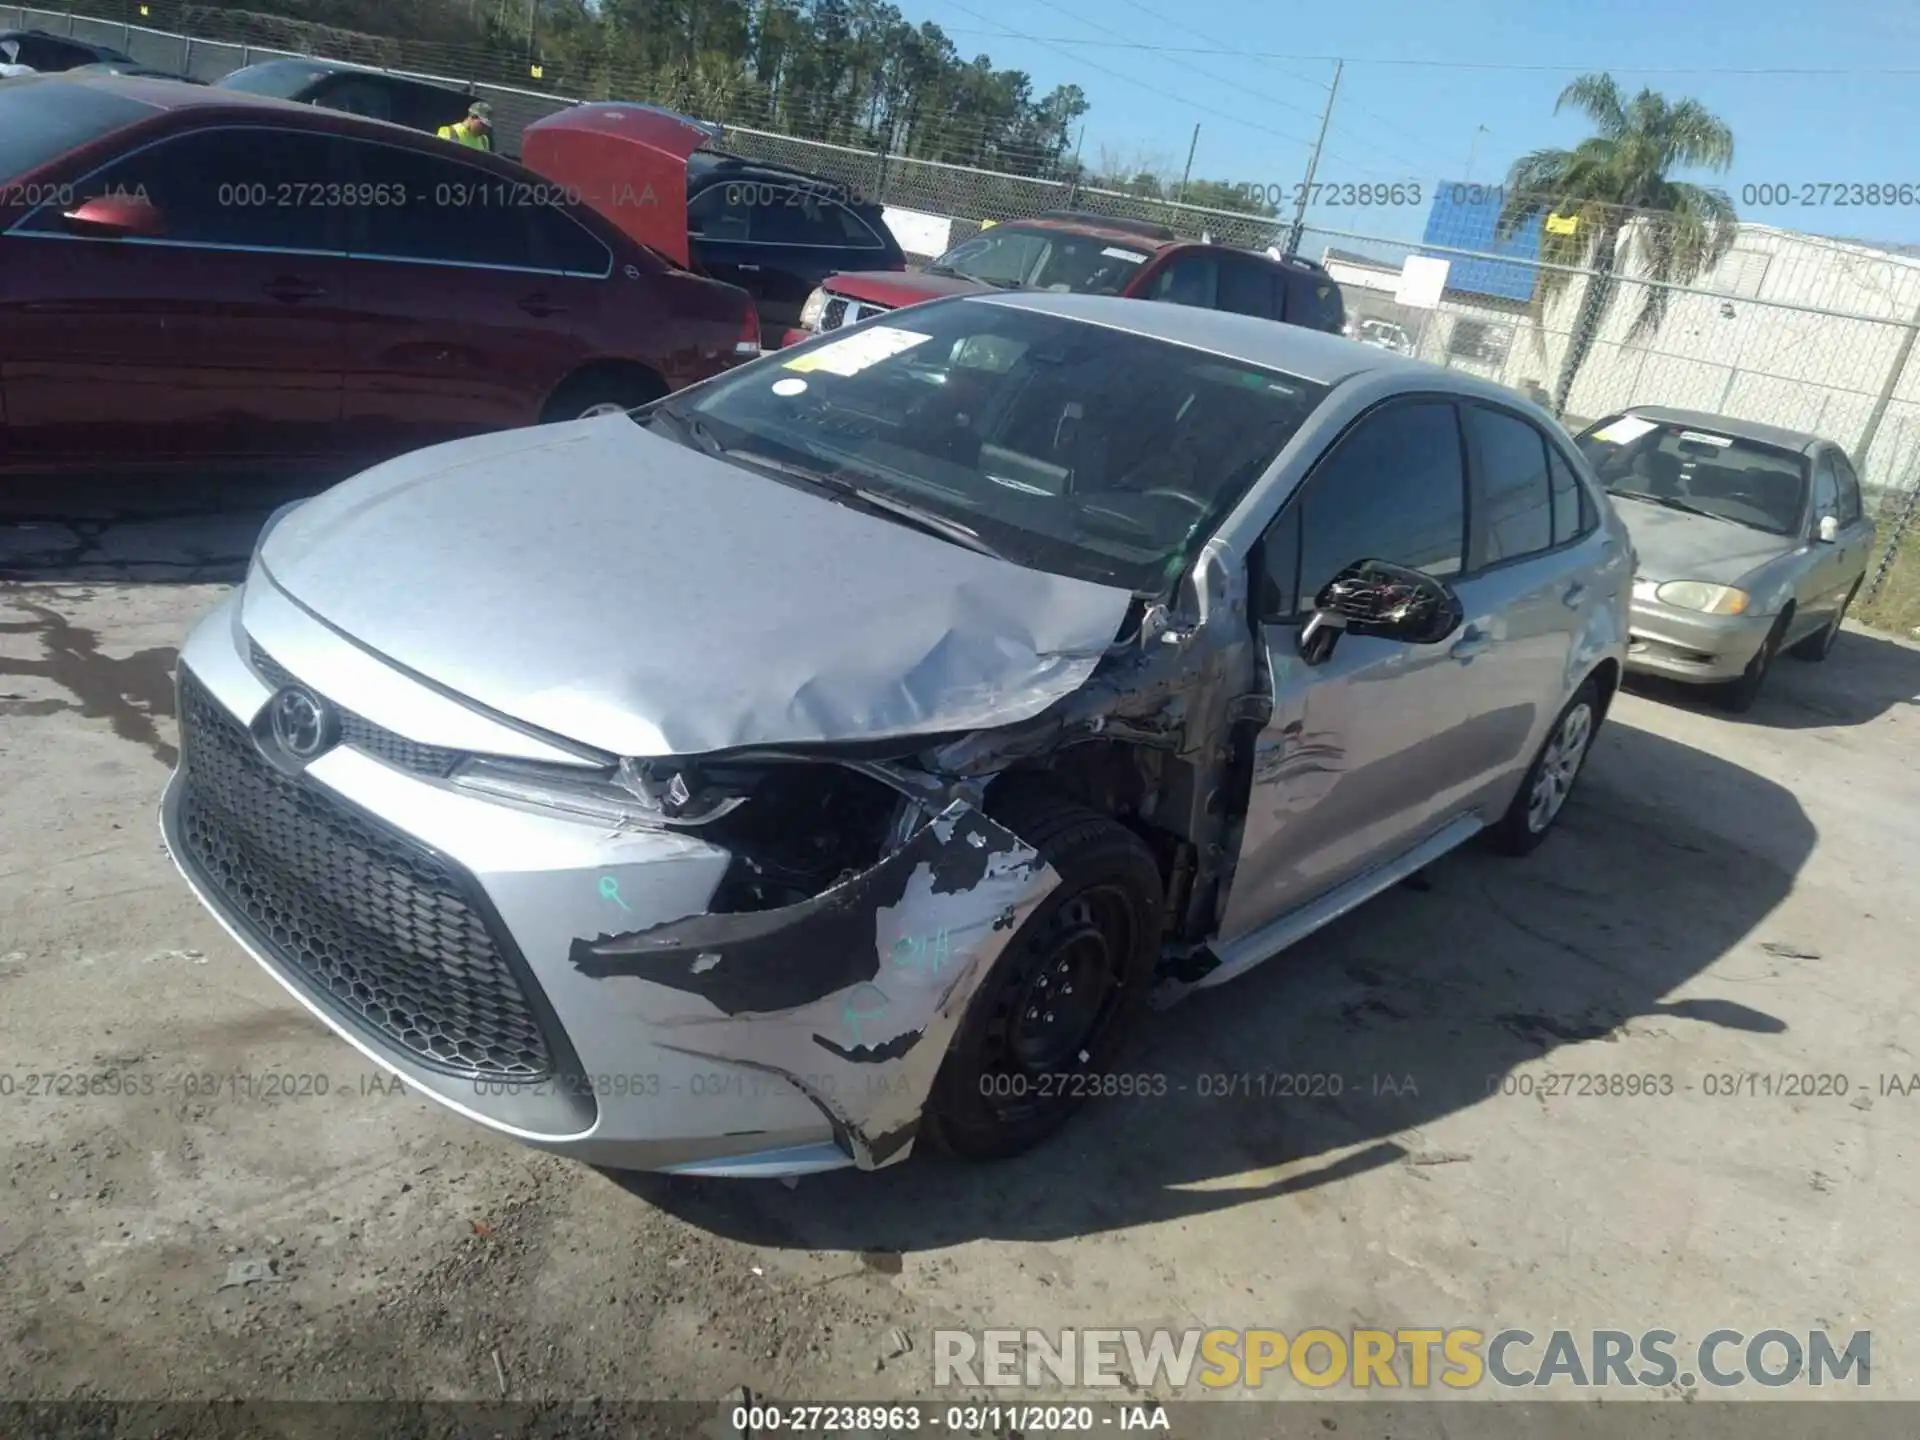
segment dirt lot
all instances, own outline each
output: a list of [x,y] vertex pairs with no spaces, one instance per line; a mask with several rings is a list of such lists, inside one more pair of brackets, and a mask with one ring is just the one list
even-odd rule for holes
[[[1105,1103],[1030,1158],[977,1171],[920,1158],[880,1175],[838,1174],[786,1186],[617,1177],[527,1152],[378,1081],[232,945],[177,879],[156,835],[155,804],[175,751],[169,674],[176,643],[236,572],[273,494],[188,499],[189,518],[116,519],[128,497],[60,502],[102,518],[1,527],[0,720],[0,1139],[7,1192],[0,1208],[0,1396],[24,1397],[717,1398],[741,1386],[800,1400],[929,1395],[935,1326],[1451,1326],[1645,1330],[1873,1330],[1873,1396],[1919,1398],[1920,1097],[1886,1093],[1881,1076],[1920,1073],[1914,934],[1920,930],[1920,649],[1851,629],[1821,667],[1787,662],[1753,714],[1735,721],[1662,693],[1623,696],[1559,835],[1527,862],[1461,853],[1249,977],[1156,1018],[1130,1068],[1171,1077],[1166,1099]],[[1280,1070],[1346,1076],[1338,1099],[1201,1098],[1200,1075]],[[1674,1076],[1668,1097],[1509,1095],[1551,1073]],[[1841,1076],[1847,1093],[1803,1098],[1733,1089],[1732,1076]],[[49,1095],[33,1077],[110,1074],[119,1093]],[[266,1074],[325,1077],[326,1094],[267,1095]],[[255,1283],[227,1284],[236,1261],[266,1265]]]

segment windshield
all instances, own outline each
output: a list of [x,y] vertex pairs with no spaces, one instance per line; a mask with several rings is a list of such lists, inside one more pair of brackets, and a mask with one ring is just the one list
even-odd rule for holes
[[[76,84],[57,76],[16,78],[0,89],[0,180],[13,180],[35,170],[71,150],[157,113],[151,106],[89,86]],[[0,190],[0,208],[10,202]]]
[[1610,494],[1711,516],[1767,533],[1785,536],[1798,533],[1809,489],[1805,458],[1794,451],[1750,440],[1629,415],[1610,417],[1582,433],[1575,441]]
[[809,479],[898,521],[946,531],[951,539],[1044,570],[1153,595],[1164,594],[1221,519],[1263,472],[1326,394],[1328,387],[1212,353],[979,298],[929,301],[894,325],[869,325],[765,358],[660,406],[661,433],[803,484]]
[[263,63],[234,71],[217,82],[218,88],[277,98],[290,98],[314,81],[323,77],[327,72],[316,68],[312,64],[295,60],[282,60]]
[[935,274],[954,274],[1007,288],[1020,287],[1065,292],[1118,295],[1152,256],[1149,249],[1068,232],[1006,225],[996,226],[952,248],[925,269]]

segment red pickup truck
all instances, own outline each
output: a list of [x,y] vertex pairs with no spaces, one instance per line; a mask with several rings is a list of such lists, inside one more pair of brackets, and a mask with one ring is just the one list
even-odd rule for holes
[[1035,289],[1125,296],[1237,312],[1341,334],[1346,315],[1340,289],[1321,267],[1310,260],[1181,239],[1168,227],[1092,214],[1054,211],[1035,219],[993,225],[916,271],[864,271],[833,274],[812,293],[801,312],[800,327],[784,332],[783,346],[844,327],[872,315],[943,296],[992,289]]

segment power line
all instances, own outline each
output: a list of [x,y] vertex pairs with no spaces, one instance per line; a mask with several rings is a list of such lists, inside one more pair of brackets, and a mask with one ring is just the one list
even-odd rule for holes
[[[1424,58],[1364,57],[1260,51],[1243,48],[1172,46],[1136,42],[1036,36],[1014,30],[950,28],[947,33],[1021,39],[1041,44],[1129,50],[1164,54],[1217,55],[1269,60],[1387,66],[1510,72],[1560,73],[1606,72],[1631,75],[1819,77],[1920,77],[1920,67],[1677,67],[1589,63],[1563,65],[1507,62],[1458,61]],[[963,6],[955,6],[978,19],[986,18]]]

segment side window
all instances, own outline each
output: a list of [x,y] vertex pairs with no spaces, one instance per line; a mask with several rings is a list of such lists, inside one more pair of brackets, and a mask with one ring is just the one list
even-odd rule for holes
[[848,207],[829,201],[823,203],[825,212],[831,224],[837,225],[840,232],[839,244],[846,248],[861,248],[880,249],[884,247],[874,223],[884,224],[884,219],[877,215],[872,223]]
[[1553,542],[1556,546],[1586,535],[1598,524],[1598,517],[1591,497],[1571,466],[1550,443],[1548,450],[1552,492]]
[[58,72],[92,61],[95,57],[89,52],[37,36],[29,36],[19,39],[16,63],[26,65],[41,72]]
[[[301,201],[319,192],[334,178],[334,142],[324,135],[255,127],[236,127],[187,133],[145,146],[109,163],[74,186],[75,203],[107,194],[142,195],[161,212],[168,242],[256,249],[340,250],[335,220],[340,207]],[[28,222],[33,229],[60,230],[58,209],[48,208]]]
[[1302,528],[1296,606],[1305,609],[1339,571],[1361,559],[1381,559],[1445,578],[1460,573],[1464,563],[1466,515],[1465,481],[1455,407],[1444,400],[1397,403],[1359,421],[1316,466],[1299,501]]
[[[1285,619],[1300,613],[1303,607],[1299,592],[1302,503],[1289,504],[1263,535],[1259,543],[1256,570],[1260,584],[1255,599],[1258,619],[1268,621]],[[1310,605],[1313,596],[1307,596],[1305,604]]]
[[1276,301],[1276,283],[1282,278],[1271,267],[1250,259],[1231,257],[1222,260],[1219,269],[1218,308],[1225,311],[1267,319],[1280,319],[1280,308]]
[[433,132],[443,125],[454,123],[465,115],[470,102],[467,97],[433,87],[407,84],[396,88],[390,98],[390,113],[386,118],[414,129]]
[[1344,301],[1338,287],[1330,278],[1313,273],[1300,273],[1289,276],[1288,284],[1289,292],[1285,318],[1291,323],[1332,333],[1340,333],[1345,322]]
[[370,257],[527,269],[555,268],[540,254],[534,218],[544,213],[531,206],[498,203],[500,181],[491,171],[394,145],[349,140],[355,180],[378,196],[404,197],[404,203],[377,203],[346,208],[355,230],[349,247],[357,254]]
[[1816,522],[1820,517],[1831,514],[1838,516],[1838,485],[1830,452],[1823,452],[1814,472],[1813,487],[1813,514]]
[[594,278],[603,278],[611,272],[611,254],[605,244],[559,207],[530,207],[527,211],[527,220],[533,232],[536,256],[541,267]]
[[788,187],[773,189],[760,185],[753,188],[758,192],[749,219],[748,236],[754,243],[838,247],[844,244],[844,233],[837,218],[827,215],[828,206],[820,199]]
[[1476,481],[1472,567],[1476,569],[1549,549],[1554,542],[1553,507],[1547,467],[1547,441],[1535,427],[1522,419],[1477,405],[1464,407]]
[[378,84],[356,77],[341,77],[330,82],[315,94],[313,102],[324,107],[370,118],[388,120],[392,118],[389,92]]
[[1155,276],[1146,299],[1209,309],[1219,308],[1218,299],[1219,280],[1217,263],[1213,256],[1204,254],[1190,254],[1176,258]]
[[1838,502],[1837,517],[1842,525],[1853,524],[1862,518],[1863,508],[1862,497],[1857,478],[1849,462],[1843,457],[1836,455],[1833,460],[1838,492]]
[[719,183],[710,186],[692,199],[688,208],[689,233],[710,241],[746,241],[749,236],[749,219],[752,188],[737,184]]

